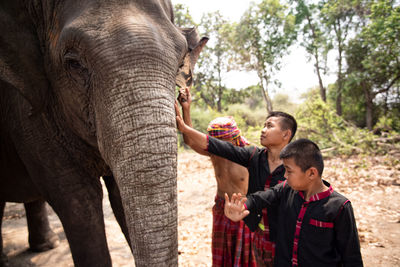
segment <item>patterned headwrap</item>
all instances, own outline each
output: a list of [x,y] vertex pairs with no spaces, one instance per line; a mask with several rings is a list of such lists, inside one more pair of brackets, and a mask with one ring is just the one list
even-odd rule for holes
[[238,146],[244,146],[249,144],[249,142],[242,136],[240,136],[241,132],[232,116],[229,116],[225,117],[219,117],[211,121],[208,126],[207,131],[210,136],[220,139],[225,139],[234,140],[237,147]]

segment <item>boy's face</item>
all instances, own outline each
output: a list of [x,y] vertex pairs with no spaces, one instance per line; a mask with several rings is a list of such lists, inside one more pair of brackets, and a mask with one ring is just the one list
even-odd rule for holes
[[286,158],[288,159],[283,159],[283,164],[286,170],[285,173],[285,178],[286,178],[289,185],[292,189],[299,191],[303,191],[307,189],[311,181],[310,180],[308,174],[307,176],[307,171],[303,172],[300,167],[296,164],[294,159],[292,158]]
[[287,144],[289,139],[284,136],[288,134],[288,130],[282,131],[281,128],[281,122],[279,117],[270,117],[266,121],[265,120],[264,127],[261,132],[260,141],[261,145],[265,147],[274,146],[279,146],[283,144],[285,145]]

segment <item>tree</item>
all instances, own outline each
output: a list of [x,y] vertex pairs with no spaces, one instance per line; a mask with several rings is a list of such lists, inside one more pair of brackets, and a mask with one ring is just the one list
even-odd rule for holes
[[235,50],[237,53],[236,62],[239,67],[248,71],[256,71],[259,79],[259,83],[268,112],[273,111],[273,105],[269,95],[269,86],[272,81],[273,72],[280,69],[280,60],[286,53],[295,38],[294,24],[295,20],[294,16],[289,13],[287,6],[281,4],[279,0],[264,0],[259,4],[251,7],[246,11],[236,29],[235,42]]
[[357,28],[357,23],[354,19],[356,14],[356,7],[359,3],[360,0],[328,0],[324,2],[321,14],[325,25],[332,34],[332,41],[334,46],[337,50],[337,78],[336,107],[336,111],[339,116],[342,115],[342,94],[344,82],[344,75],[343,71],[344,67],[344,53],[349,35],[353,29]]
[[372,3],[368,22],[359,34],[351,41],[347,50],[349,68],[350,78],[354,85],[361,88],[364,95],[366,113],[365,117],[367,129],[372,130],[373,126],[374,108],[374,102],[377,97],[381,95],[381,100],[385,114],[392,108],[398,105],[400,78],[400,26],[400,7],[394,7],[394,1],[377,0]]
[[296,17],[296,25],[299,25],[301,29],[303,37],[301,41],[301,44],[306,50],[309,55],[308,61],[313,60],[316,74],[318,79],[320,95],[323,101],[326,102],[326,89],[323,83],[321,72],[326,74],[327,66],[327,56],[328,52],[331,48],[331,46],[328,42],[326,34],[321,24],[320,14],[321,10],[320,5],[309,3],[305,0],[298,0],[293,2],[297,3],[296,10],[297,10]]
[[189,28],[194,27],[197,25],[190,14],[188,7],[182,4],[177,4],[175,5],[174,6],[174,23],[178,26],[184,28]]
[[231,69],[230,66],[230,62],[233,55],[232,42],[233,27],[218,11],[203,15],[199,28],[201,32],[210,38],[210,40],[204,49],[198,63],[198,67],[196,72],[195,85],[194,87],[197,95],[207,106],[220,112],[223,110],[224,105],[236,103],[242,101],[241,96],[246,92],[236,91],[227,87],[224,82],[225,76]]

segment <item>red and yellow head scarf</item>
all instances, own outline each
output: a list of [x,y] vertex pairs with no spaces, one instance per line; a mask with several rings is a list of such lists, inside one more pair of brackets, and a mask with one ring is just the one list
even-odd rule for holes
[[232,140],[234,141],[236,146],[245,146],[249,144],[249,142],[244,137],[240,135],[242,133],[241,132],[232,116],[228,116],[226,117],[219,117],[211,121],[208,126],[207,131],[210,136],[220,139],[228,140]]

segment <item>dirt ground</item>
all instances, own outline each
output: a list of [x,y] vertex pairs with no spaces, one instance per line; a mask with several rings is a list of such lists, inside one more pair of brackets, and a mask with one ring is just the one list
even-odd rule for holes
[[[336,158],[326,160],[324,178],[330,182],[335,189],[349,198],[353,205],[359,231],[362,249],[362,253],[365,266],[381,266],[388,267],[400,266],[400,162],[398,156]],[[181,152],[178,158],[178,205],[179,241],[179,266],[211,266],[211,225],[212,221],[211,210],[216,190],[216,184],[210,160],[206,157],[189,152]],[[8,203],[6,207],[3,229],[4,249],[9,258],[10,267],[42,266],[47,267],[60,267],[73,266],[72,258],[69,249],[61,224],[56,215],[50,210],[50,222],[54,231],[59,235],[61,242],[60,246],[50,251],[42,253],[33,253],[28,250],[26,221],[24,215],[23,205]],[[108,244],[114,266],[134,266],[133,258],[110,208],[106,194],[103,203]]]

